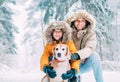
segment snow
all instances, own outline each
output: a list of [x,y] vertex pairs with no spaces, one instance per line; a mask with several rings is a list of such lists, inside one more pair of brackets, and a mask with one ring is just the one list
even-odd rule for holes
[[[104,82],[120,82],[120,72],[107,71],[103,71],[103,76]],[[82,75],[81,77],[82,79],[81,78],[82,82],[95,82],[95,80],[92,72],[87,73],[83,74]],[[114,77],[113,78],[113,76],[114,76]]]
[[41,79],[42,75],[45,75],[41,73],[43,72],[37,73],[33,73],[35,72],[31,73],[26,73],[22,72],[24,73],[16,72],[18,73],[14,72],[11,72],[7,73],[1,73],[0,76],[0,81],[3,82],[40,82],[40,77]]
[[[38,72],[32,72],[26,73],[28,72],[24,73],[26,72],[11,72],[13,71],[5,73],[3,72],[2,74],[0,71],[0,82],[41,82],[42,77],[45,75],[44,73],[40,71]],[[103,71],[104,82],[120,82],[120,72],[107,71]],[[81,82],[95,82],[94,77],[92,72],[87,72],[89,73],[82,74],[81,79],[82,77]]]

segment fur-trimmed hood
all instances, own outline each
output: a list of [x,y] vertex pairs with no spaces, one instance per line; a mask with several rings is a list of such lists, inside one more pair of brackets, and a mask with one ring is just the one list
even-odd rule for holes
[[53,30],[57,28],[62,29],[63,33],[62,43],[64,43],[71,39],[71,33],[72,31],[70,27],[66,22],[61,21],[58,21],[50,23],[49,27],[48,25],[46,32],[45,30],[45,36],[47,43],[50,43],[50,45],[53,41],[52,34]]
[[79,10],[77,11],[70,16],[66,21],[67,23],[71,25],[71,22],[75,21],[76,19],[83,18],[89,22],[90,22],[89,29],[91,30],[95,28],[95,23],[96,21],[92,15],[90,14],[85,10]]

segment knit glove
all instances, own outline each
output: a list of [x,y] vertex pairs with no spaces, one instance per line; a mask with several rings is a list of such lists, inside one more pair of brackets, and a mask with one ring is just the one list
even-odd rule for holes
[[80,57],[78,53],[73,53],[71,56],[71,60],[80,60]]
[[55,78],[56,76],[56,72],[53,68],[52,66],[44,66],[43,71],[51,78]]
[[75,76],[76,78],[76,70],[74,69],[70,69],[72,70],[66,71],[68,72],[61,75],[63,76],[61,76],[63,80],[68,80],[66,79],[72,80],[76,80]]

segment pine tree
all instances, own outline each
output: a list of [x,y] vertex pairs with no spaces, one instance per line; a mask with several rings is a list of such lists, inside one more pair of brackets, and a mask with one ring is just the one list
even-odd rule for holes
[[16,47],[14,40],[14,33],[18,32],[17,31],[16,27],[13,25],[12,20],[12,16],[13,12],[7,5],[7,3],[10,3],[15,4],[15,1],[11,0],[0,0],[0,50],[1,48],[0,53],[1,57],[5,54],[16,54],[16,49],[15,51]]
[[112,28],[112,24],[111,23],[114,16],[114,12],[110,9],[107,3],[107,0],[81,0],[82,4],[82,9],[84,9],[88,11],[90,13],[94,15],[97,22],[96,25],[96,30],[98,41],[98,47],[97,49],[99,50],[97,50],[100,54],[103,61],[105,57],[105,59],[113,60],[112,57],[113,55],[111,49],[111,45],[109,45],[113,42],[113,38],[111,37],[110,28]]
[[59,1],[53,0],[40,0],[38,7],[41,8],[39,9],[45,12],[43,13],[45,13],[43,18],[43,22],[46,24],[50,22],[52,21],[50,20],[64,20],[65,15],[67,14],[69,9],[74,3],[78,1],[79,0],[57,0]]

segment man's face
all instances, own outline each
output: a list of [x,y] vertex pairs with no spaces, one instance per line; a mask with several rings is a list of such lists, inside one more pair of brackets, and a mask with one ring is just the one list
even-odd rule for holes
[[83,30],[81,29],[85,28],[86,23],[85,19],[81,18],[76,20],[75,20],[74,24],[78,31],[79,30]]

